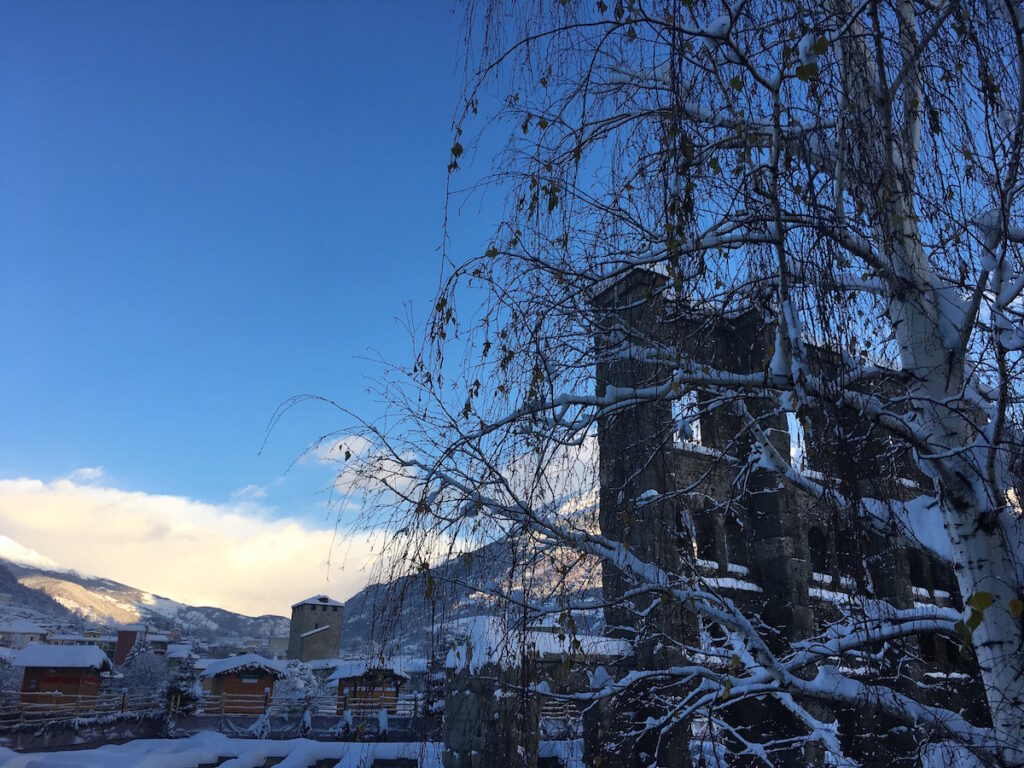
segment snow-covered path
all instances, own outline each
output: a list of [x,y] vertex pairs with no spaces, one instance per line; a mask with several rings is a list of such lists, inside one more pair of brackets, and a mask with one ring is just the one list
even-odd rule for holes
[[336,760],[335,768],[370,768],[377,759],[413,758],[420,768],[440,768],[443,745],[438,743],[377,743],[323,742],[301,739],[273,741],[230,738],[216,732],[204,732],[184,739],[138,740],[118,745],[106,745],[96,749],[24,754],[0,748],[0,765],[4,768],[196,768],[201,765],[216,764],[225,758],[230,758],[221,764],[221,768],[262,768],[269,758],[286,758],[275,765],[281,768],[309,768],[324,760]]

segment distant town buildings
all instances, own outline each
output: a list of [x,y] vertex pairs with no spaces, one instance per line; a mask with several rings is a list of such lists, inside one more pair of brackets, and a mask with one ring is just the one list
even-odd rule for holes
[[17,650],[23,649],[31,643],[45,642],[47,635],[46,630],[31,621],[20,619],[14,619],[0,626],[0,645]]
[[288,635],[273,636],[268,639],[268,651],[276,658],[287,657],[289,642],[290,639]]
[[151,651],[158,655],[166,654],[170,637],[167,634],[153,631],[148,625],[137,624],[123,627],[118,630],[117,639],[113,659],[114,663],[119,666],[124,663],[135,644],[141,640],[148,643]]

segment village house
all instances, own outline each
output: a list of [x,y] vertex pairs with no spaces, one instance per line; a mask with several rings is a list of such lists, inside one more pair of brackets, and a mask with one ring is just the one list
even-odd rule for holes
[[18,650],[25,648],[31,643],[41,643],[46,641],[47,631],[33,622],[23,619],[14,619],[0,626],[0,646],[11,648]]
[[117,635],[97,634],[84,633],[90,645],[94,645],[99,648],[110,657],[112,657],[116,648]]
[[272,700],[275,681],[285,675],[285,664],[251,653],[237,656],[207,661],[200,675],[205,690],[208,683],[209,700],[218,707],[221,714],[262,714]]
[[195,657],[191,643],[169,643],[167,647],[166,656],[169,670],[174,670],[180,667],[187,659]]
[[167,634],[154,631],[147,625],[141,624],[123,626],[118,630],[113,659],[115,665],[122,666],[136,643],[141,640],[148,643],[151,651],[159,656],[166,653],[170,638]]
[[375,714],[383,710],[392,715],[397,713],[400,689],[409,679],[408,675],[389,667],[377,665],[366,659],[339,660],[334,671],[327,679],[328,685],[337,684],[337,713],[340,715],[347,711],[357,714]]
[[268,651],[277,658],[287,657],[289,637],[285,635],[279,636],[271,636],[268,640]]
[[73,633],[58,633],[52,632],[47,635],[46,643],[50,645],[65,646],[75,646],[92,645],[83,634]]
[[23,649],[14,657],[13,665],[24,669],[21,697],[23,703],[56,705],[69,700],[76,701],[82,697],[94,697],[98,694],[101,681],[101,673],[110,670],[112,666],[107,656],[96,646],[62,646],[33,643]]
[[96,646],[109,657],[113,656],[116,646],[117,637],[113,635],[104,635],[94,628],[81,633],[70,633],[48,632],[45,642],[50,645],[63,646]]

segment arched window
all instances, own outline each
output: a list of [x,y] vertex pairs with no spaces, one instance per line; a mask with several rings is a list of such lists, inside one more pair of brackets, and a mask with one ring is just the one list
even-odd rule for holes
[[803,423],[791,412],[786,412],[787,424],[787,430],[789,435],[790,457],[791,463],[794,468],[798,470],[802,470],[808,468],[807,454],[807,445],[805,431]]
[[933,633],[923,633],[918,636],[918,641],[921,659],[926,663],[933,664],[939,662],[938,641],[938,637]]
[[908,555],[909,573],[911,584],[916,587],[927,589],[931,587],[928,576],[928,569],[925,555],[919,549],[908,549]]
[[672,405],[673,411],[674,430],[675,444],[680,445],[701,445],[700,412],[698,406],[697,392],[691,390],[683,393],[681,397],[673,401]]
[[704,560],[717,561],[715,534],[715,528],[714,523],[711,517],[707,515],[697,515],[694,520],[696,541],[696,547],[697,557]]
[[949,594],[951,599],[955,604],[959,604],[959,590],[954,571],[950,564],[938,558],[933,558],[929,557],[929,562],[934,588],[940,590]]
[[826,534],[822,528],[813,525],[808,532],[808,542],[809,554],[813,571],[817,573],[828,575],[830,572],[828,560],[828,539]]
[[729,563],[745,566],[748,564],[748,560],[745,533],[741,524],[735,517],[729,517],[725,523],[725,528],[727,559]]

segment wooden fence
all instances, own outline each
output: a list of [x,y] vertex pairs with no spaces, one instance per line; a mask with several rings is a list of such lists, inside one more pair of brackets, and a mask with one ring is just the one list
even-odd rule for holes
[[425,714],[425,706],[422,697],[401,695],[397,698],[382,702],[381,698],[348,696],[340,700],[336,694],[327,694],[309,698],[226,693],[205,695],[200,699],[196,712],[200,716],[258,715],[266,714],[273,717],[291,717],[302,716],[307,709],[314,716],[340,717],[347,711],[355,717],[378,717],[383,705],[390,717],[415,717]]
[[540,716],[546,718],[571,722],[577,721],[581,719],[580,712],[575,702],[543,697],[540,699]]
[[[135,695],[117,691],[108,691],[92,696],[63,695],[58,693],[24,693],[17,696],[0,699],[0,730],[14,728],[27,724],[42,726],[61,724],[89,718],[108,718],[112,720],[142,715],[154,715],[166,711],[175,712],[174,703],[156,695]],[[341,717],[348,711],[354,719],[378,718],[382,707],[381,698],[348,696],[340,700],[336,694],[326,694],[313,697],[279,697],[230,693],[201,696],[195,710],[195,715],[212,717],[258,715],[287,718],[300,717],[308,710],[312,716]],[[405,694],[384,703],[388,717],[403,718],[419,717],[426,714],[426,703],[421,696]],[[541,697],[540,713],[543,717],[575,722],[581,716],[575,703]]]
[[164,710],[167,701],[162,697],[151,695],[136,695],[115,691],[108,691],[93,695],[69,695],[52,692],[27,692],[0,700],[0,728],[10,728],[26,723],[42,726],[83,719],[134,715],[155,714]]

